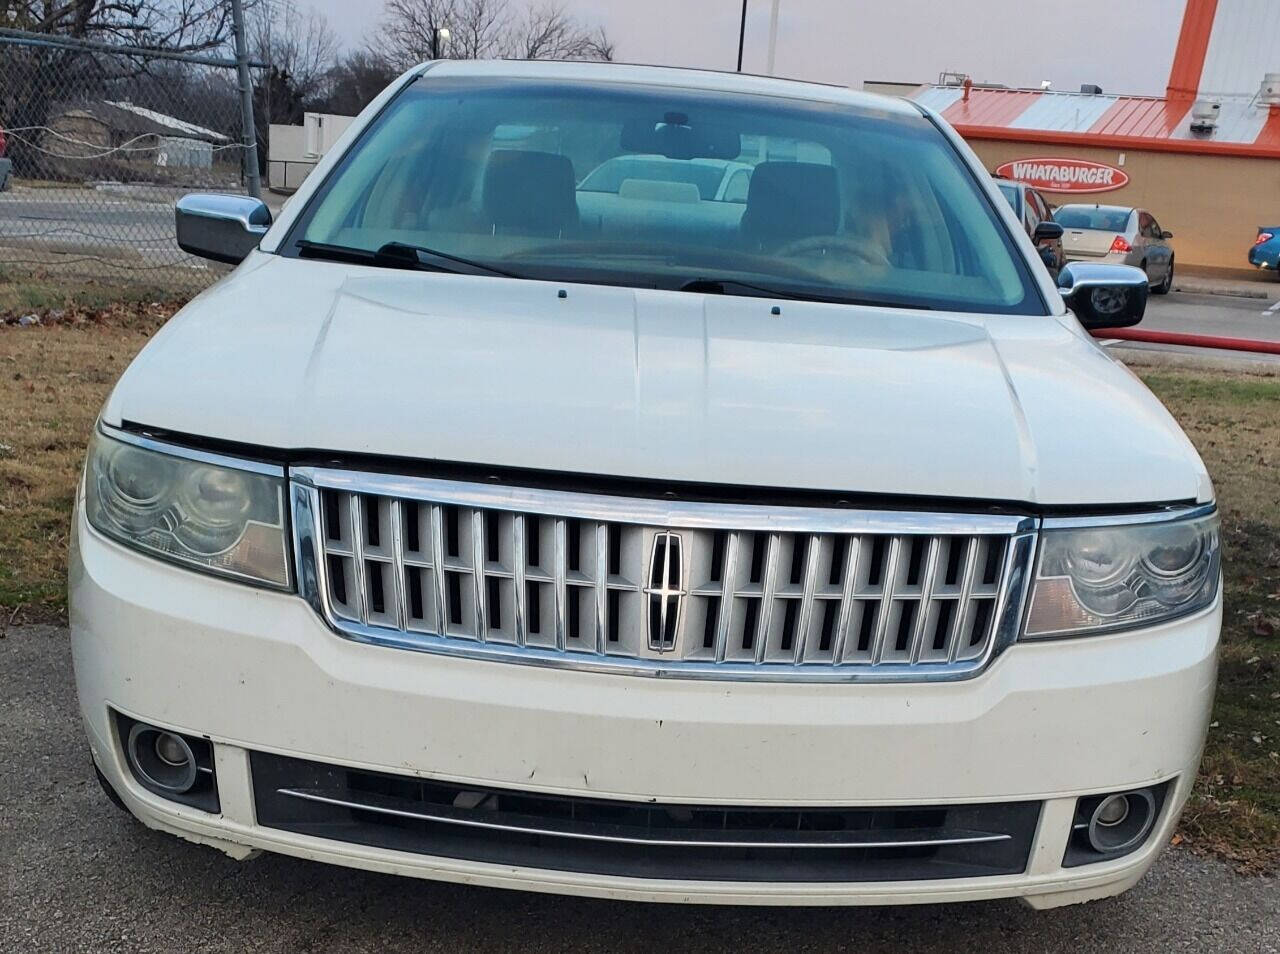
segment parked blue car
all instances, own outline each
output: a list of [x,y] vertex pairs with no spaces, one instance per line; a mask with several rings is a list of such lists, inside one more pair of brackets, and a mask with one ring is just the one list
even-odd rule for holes
[[1260,268],[1280,271],[1280,225],[1271,227],[1260,227],[1254,244],[1249,253],[1249,262]]

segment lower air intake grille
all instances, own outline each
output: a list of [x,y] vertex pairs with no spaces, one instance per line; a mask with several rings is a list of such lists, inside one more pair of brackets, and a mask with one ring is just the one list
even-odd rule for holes
[[646,878],[754,882],[864,882],[962,878],[1021,873],[1025,870],[1041,807],[1039,802],[888,808],[767,808],[664,804],[553,796],[490,788],[475,788],[379,773],[358,771],[253,751],[251,761],[257,822],[267,827],[344,842],[451,858],[544,869]]
[[294,492],[303,580],[335,627],[361,639],[462,655],[481,654],[534,662],[638,669],[660,667],[668,674],[714,677],[749,673],[784,679],[789,672],[820,678],[865,675],[905,679],[969,674],[985,665],[1000,634],[1016,628],[1034,538],[1019,518],[658,502],[419,480],[394,481],[369,475],[304,470]]

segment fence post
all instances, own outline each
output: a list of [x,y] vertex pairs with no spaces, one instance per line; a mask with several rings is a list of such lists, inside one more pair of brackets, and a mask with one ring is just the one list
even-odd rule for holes
[[244,148],[245,173],[249,194],[256,198],[261,198],[261,187],[253,107],[253,92],[249,68],[249,53],[246,34],[242,0],[231,0],[237,71],[241,105],[242,137]]

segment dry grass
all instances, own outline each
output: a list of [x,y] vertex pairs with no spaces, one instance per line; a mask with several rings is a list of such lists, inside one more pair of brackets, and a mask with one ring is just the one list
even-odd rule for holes
[[[1270,870],[1280,865],[1280,490],[1280,379],[1195,370],[1146,370],[1143,378],[1173,411],[1198,446],[1216,482],[1223,513],[1226,608],[1219,695],[1201,776],[1179,836],[1193,845],[1231,859],[1244,870]],[[133,355],[176,308],[176,303],[158,304],[136,291],[123,295],[103,284],[70,288],[63,284],[28,282],[17,288],[0,280],[0,481],[0,629],[9,618],[60,618],[65,609],[65,568],[70,507],[88,433],[112,384]],[[4,321],[33,308],[45,315],[45,325],[21,328]],[[65,313],[54,323],[48,317],[58,309]]]
[[[10,620],[61,618],[65,608],[65,574],[70,508],[91,427],[116,378],[148,338],[179,307],[175,302],[155,303],[156,290],[118,287],[103,283],[72,284],[57,280],[6,282],[0,277],[0,434],[0,612],[0,631]],[[29,313],[41,317],[41,326],[22,327],[14,322]]]
[[1172,411],[1197,446],[1215,482],[1223,518],[1225,608],[1218,697],[1197,788],[1182,822],[1182,837],[1194,845],[1231,859],[1243,870],[1273,870],[1280,865],[1280,488],[1280,379],[1197,371],[1148,371],[1142,377]]

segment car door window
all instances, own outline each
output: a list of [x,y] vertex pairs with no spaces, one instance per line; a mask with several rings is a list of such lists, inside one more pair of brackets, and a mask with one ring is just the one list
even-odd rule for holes
[[1163,230],[1156,220],[1153,218],[1149,218],[1149,222],[1151,231],[1150,234],[1153,239],[1159,241],[1163,241]]

